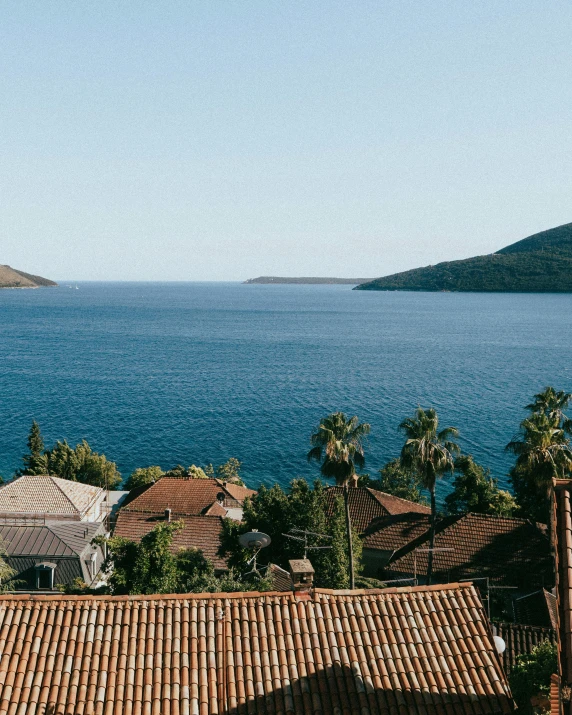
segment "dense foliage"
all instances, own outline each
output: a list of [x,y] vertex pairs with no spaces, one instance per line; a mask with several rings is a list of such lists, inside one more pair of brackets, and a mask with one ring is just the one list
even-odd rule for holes
[[129,491],[133,489],[155,483],[158,480],[165,475],[160,466],[150,466],[148,467],[135,469],[127,479],[123,487],[124,489]]
[[118,488],[122,479],[115,463],[108,460],[105,455],[94,452],[88,443],[84,440],[73,448],[65,440],[57,442],[51,450],[45,450],[44,444],[38,424],[34,420],[27,441],[29,452],[23,457],[24,467],[20,472],[21,476],[31,474],[40,475],[47,474],[70,480],[113,490]]
[[572,292],[572,223],[530,237],[503,249],[497,253],[463,260],[447,262],[390,275],[358,286],[358,290],[472,291],[493,292]]
[[[241,574],[248,570],[247,562],[251,554],[238,544],[238,535],[255,529],[268,534],[272,540],[271,544],[260,553],[260,561],[265,564],[274,563],[287,570],[289,560],[301,558],[303,554],[303,542],[283,536],[295,528],[323,535],[331,538],[310,537],[309,543],[314,546],[331,546],[327,549],[311,550],[307,553],[315,569],[315,584],[320,587],[331,588],[347,588],[349,584],[349,561],[343,503],[341,499],[337,499],[333,511],[329,513],[325,486],[317,480],[312,488],[304,479],[296,479],[285,491],[275,484],[272,488],[261,487],[258,493],[244,502],[244,518],[242,524],[228,520],[224,521],[221,551],[221,555],[228,556],[230,566]],[[361,556],[361,541],[355,531],[351,533],[355,564],[359,564]]]
[[518,506],[514,498],[509,492],[498,488],[497,481],[490,476],[490,471],[475,463],[471,455],[460,455],[455,461],[455,478],[453,484],[453,490],[445,499],[445,506],[448,514],[456,514],[468,512],[473,512],[485,514],[493,514],[510,517],[516,513]]
[[552,674],[557,672],[558,668],[557,661],[557,646],[548,641],[544,641],[532,649],[531,653],[518,656],[517,661],[510,674],[509,681],[512,693],[520,712],[527,715],[540,711],[534,709],[535,705],[547,700],[550,692],[550,679]]
[[172,545],[173,537],[183,526],[183,521],[173,521],[159,524],[138,543],[119,537],[112,537],[108,539],[99,539],[100,544],[105,542],[107,553],[104,569],[108,575],[108,590],[113,594],[135,594],[226,592],[255,590],[260,591],[269,590],[272,586],[271,580],[263,579],[254,579],[248,580],[235,578],[232,572],[220,577],[215,576],[214,565],[197,549],[183,549],[173,552]]
[[357,482],[356,469],[362,469],[365,464],[363,441],[370,431],[370,425],[366,423],[360,423],[356,415],[348,419],[343,412],[337,412],[329,415],[321,421],[316,432],[312,434],[310,439],[312,447],[307,455],[308,462],[314,460],[320,462],[320,472],[323,477],[334,479],[337,485],[344,487],[344,501],[348,552],[350,588],[355,588],[355,564],[354,560],[351,518],[349,503],[348,489],[350,481]]
[[570,421],[564,411],[572,401],[572,394],[556,391],[550,387],[536,395],[533,403],[527,406],[530,413],[528,417],[521,422],[520,431],[505,448],[516,455],[516,462],[510,473],[510,479],[516,499],[524,516],[545,523],[550,523],[549,514],[550,496],[553,478],[564,478],[572,474],[572,447],[568,435],[570,431]]
[[458,436],[457,428],[449,427],[439,430],[439,420],[436,411],[432,408],[425,410],[419,406],[413,417],[404,419],[398,427],[405,434],[406,440],[401,452],[400,460],[403,468],[416,474],[420,483],[430,494],[431,516],[429,534],[429,549],[427,575],[427,584],[431,584],[433,560],[433,552],[435,537],[435,527],[437,511],[436,502],[436,481],[447,471],[454,471],[454,455],[459,454],[460,450],[457,444],[452,440]]

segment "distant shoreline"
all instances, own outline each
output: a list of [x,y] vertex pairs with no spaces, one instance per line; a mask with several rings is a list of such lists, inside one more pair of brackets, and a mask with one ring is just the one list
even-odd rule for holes
[[334,284],[357,285],[373,280],[366,278],[345,278],[313,277],[287,277],[265,276],[246,280],[243,284],[302,284],[306,285],[319,284]]

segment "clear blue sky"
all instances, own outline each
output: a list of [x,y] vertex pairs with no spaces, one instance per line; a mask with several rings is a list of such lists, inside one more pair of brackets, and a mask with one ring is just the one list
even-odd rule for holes
[[298,275],[377,276],[442,260],[487,253],[537,231],[572,220],[572,4],[547,0],[418,1],[402,0],[303,1],[283,0],[88,1],[6,0],[2,3],[0,29],[0,262],[59,279],[238,280],[263,274]]

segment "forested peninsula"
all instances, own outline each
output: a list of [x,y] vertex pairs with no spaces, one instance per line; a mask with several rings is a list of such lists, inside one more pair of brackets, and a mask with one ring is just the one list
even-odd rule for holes
[[354,290],[386,290],[486,292],[572,292],[572,222],[528,237],[506,247],[495,253],[463,260],[451,261],[386,276],[357,286]]
[[7,265],[0,265],[0,288],[35,288],[42,287],[57,286],[57,283],[42,277],[33,275],[14,269]]

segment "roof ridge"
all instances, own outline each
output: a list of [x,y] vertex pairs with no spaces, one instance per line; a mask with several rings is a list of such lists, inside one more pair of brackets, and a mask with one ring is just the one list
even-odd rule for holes
[[366,487],[367,490],[371,492],[376,492],[400,501],[408,504],[412,504],[430,509],[429,505],[419,502],[415,502],[412,500],[403,498],[393,494],[376,489],[372,487]]
[[[102,601],[113,603],[177,600],[220,600],[268,597],[298,598],[295,591],[272,591],[266,592],[250,591],[240,592],[211,592],[175,594],[119,595],[75,595],[57,594],[53,595],[35,594],[0,594],[0,605],[4,602],[25,601],[65,601],[69,602]],[[313,589],[312,594],[317,595],[348,596],[405,593],[416,593],[442,591],[451,591],[474,588],[472,582],[454,582],[445,584],[423,585],[373,589],[331,589],[319,588]]]

